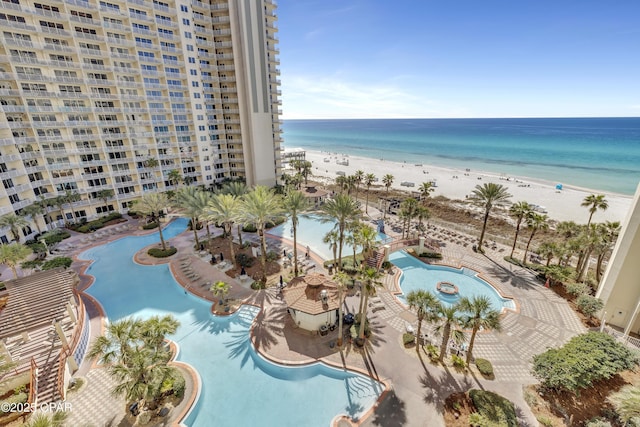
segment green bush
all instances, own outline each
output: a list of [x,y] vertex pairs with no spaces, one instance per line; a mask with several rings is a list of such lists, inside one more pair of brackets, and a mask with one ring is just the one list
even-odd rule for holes
[[419,257],[423,258],[438,259],[442,259],[442,254],[437,252],[434,252],[426,251],[419,254]]
[[156,222],[150,222],[152,223],[144,224],[142,227],[143,230],[147,230],[154,229],[158,227],[158,223]]
[[61,242],[63,240],[71,237],[71,235],[68,231],[60,229],[57,229],[53,231],[45,234],[44,241],[49,245]]
[[266,286],[263,282],[259,281],[255,281],[249,286],[254,290],[258,290],[265,289],[266,287]]
[[431,360],[438,360],[440,351],[439,350],[435,345],[430,344],[426,346],[426,350],[428,355]]
[[579,310],[584,314],[589,317],[593,317],[598,311],[602,309],[604,305],[603,301],[598,298],[592,296],[587,294],[582,294],[576,299],[576,304]]
[[507,256],[506,255],[503,259],[507,262],[522,267],[526,267],[526,265],[521,262],[521,260]]
[[510,427],[517,427],[517,418],[515,408],[512,402],[501,396],[493,392],[475,389],[469,390],[469,395],[474,405],[481,417],[485,417],[489,421]]
[[274,251],[268,251],[266,257],[267,262],[269,262],[276,261],[279,257],[278,253],[277,253]]
[[381,264],[382,269],[387,270],[392,267],[392,263],[388,261],[383,261],[382,266]]
[[453,354],[451,356],[451,360],[454,367],[460,369],[465,369],[467,365],[466,366],[466,361],[461,357],[457,355]]
[[480,358],[476,358],[478,359],[475,359],[475,364],[481,374],[485,376],[489,377],[493,376],[494,373],[492,365],[490,361],[485,359]]
[[248,224],[243,226],[242,231],[250,233],[254,233],[258,230],[257,229],[254,224]]
[[43,263],[42,267],[40,268],[43,270],[48,270],[53,269],[59,267],[69,268],[71,265],[73,261],[71,258],[67,257],[57,257],[59,258],[54,258]]
[[575,282],[573,283],[566,283],[564,286],[567,292],[571,295],[576,297],[583,294],[587,293],[587,292],[589,288],[586,284],[582,283]]
[[548,417],[541,415],[536,418],[537,420],[542,426],[547,427],[552,427],[554,426],[554,422]]
[[254,264],[255,258],[243,253],[238,253],[235,258],[236,262],[236,264],[240,266],[241,267],[249,268],[250,267]]
[[[26,393],[22,392],[23,393],[14,394],[1,401],[1,403],[13,404],[22,403],[26,403],[28,399],[28,395]],[[0,406],[4,407],[6,405],[0,405]],[[4,410],[1,412],[6,413]]]
[[161,248],[150,248],[147,253],[151,256],[157,258],[163,258],[168,257],[174,255],[177,251],[178,250],[174,247],[170,247],[165,250]]
[[585,423],[585,427],[612,427],[612,424],[608,421],[602,418],[598,417],[590,420]]
[[409,333],[404,333],[403,336],[403,344],[406,346],[410,346],[408,345],[414,344],[415,340],[415,336],[413,334]]
[[182,398],[184,395],[186,385],[185,380],[182,374],[178,371],[175,378],[172,386],[173,392],[174,395],[179,398]]
[[152,415],[150,411],[145,411],[141,413],[140,413],[137,418],[137,424],[141,425],[145,425],[149,423],[151,420]]
[[620,343],[612,336],[598,332],[589,332],[573,337],[570,341],[560,348],[552,348],[541,354],[534,356],[532,373],[546,388],[560,391],[565,390],[575,393],[582,389],[591,387],[594,382],[603,379],[608,379],[622,371],[634,368],[638,362],[638,355]]

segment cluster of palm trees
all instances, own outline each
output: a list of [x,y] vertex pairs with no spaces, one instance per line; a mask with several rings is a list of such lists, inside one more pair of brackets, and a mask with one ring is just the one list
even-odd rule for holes
[[[421,336],[422,321],[436,325],[436,332],[442,336],[439,355],[440,362],[444,361],[450,339],[459,344],[465,341],[464,329],[471,330],[466,357],[466,364],[470,363],[472,359],[472,354],[476,336],[479,330],[490,330],[501,331],[500,312],[492,307],[489,297],[482,295],[470,298],[464,297],[455,305],[444,304],[431,292],[424,290],[411,291],[407,296],[407,302],[410,308],[416,311],[418,320],[417,337]],[[419,353],[419,346],[415,347]]]
[[[584,198],[580,206],[588,208],[589,216],[586,225],[579,225],[572,221],[566,221],[558,223],[555,228],[555,236],[547,239],[538,245],[537,252],[546,262],[546,267],[550,267],[551,260],[557,258],[557,267],[568,267],[574,257],[577,257],[575,268],[575,279],[582,283],[585,279],[591,257],[596,256],[596,264],[595,277],[598,282],[602,275],[602,265],[614,246],[620,231],[620,222],[592,223],[593,215],[598,211],[604,211],[609,207],[604,195],[591,194]],[[521,230],[523,224],[529,231],[523,256],[522,263],[526,264],[530,246],[537,232],[550,229],[550,220],[548,216],[535,211],[530,203],[521,201],[511,205],[508,211],[510,216],[515,219],[515,234],[509,258],[513,257]],[[477,185],[473,191],[470,200],[474,203],[484,208],[483,226],[480,234],[478,246],[481,250],[490,213],[494,207],[506,205],[511,196],[505,187],[499,184],[491,183],[486,183],[482,185]],[[567,269],[551,268],[548,275],[555,280],[562,281],[568,278]]]
[[179,372],[168,364],[171,358],[170,350],[164,338],[170,334],[174,334],[180,325],[177,319],[170,315],[162,316],[154,316],[146,320],[128,318],[108,324],[104,334],[97,338],[93,343],[88,353],[88,358],[98,358],[101,364],[105,365],[108,372],[117,384],[112,391],[114,395],[124,397],[129,401],[145,403],[154,409],[162,395],[163,386],[179,377]]

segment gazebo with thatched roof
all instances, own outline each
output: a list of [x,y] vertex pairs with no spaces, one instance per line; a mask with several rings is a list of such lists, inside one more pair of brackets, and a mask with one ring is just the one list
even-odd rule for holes
[[287,304],[289,313],[294,321],[300,328],[311,331],[318,331],[335,324],[338,316],[339,301],[337,285],[328,277],[319,273],[315,273],[295,278],[294,277],[283,290],[284,299]]

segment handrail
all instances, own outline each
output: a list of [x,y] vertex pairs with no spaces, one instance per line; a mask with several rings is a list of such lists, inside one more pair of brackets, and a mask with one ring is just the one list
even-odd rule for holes
[[66,400],[66,391],[64,385],[64,376],[67,358],[65,354],[65,348],[63,348],[60,353],[58,364],[58,368],[56,380],[56,388],[60,397],[61,397],[63,401]]
[[37,397],[38,377],[37,379],[38,372],[38,368],[34,357],[31,357],[30,364],[31,373],[30,374],[30,388],[28,398],[28,403],[30,404],[37,405]]
[[76,297],[78,301],[78,309],[77,311],[78,323],[75,329],[71,338],[71,342],[69,346],[69,356],[74,351],[82,335],[84,324],[85,317],[84,304],[81,298],[76,289],[74,289],[73,293]]

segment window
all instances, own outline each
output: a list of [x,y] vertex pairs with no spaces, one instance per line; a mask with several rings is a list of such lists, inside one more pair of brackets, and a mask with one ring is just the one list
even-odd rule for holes
[[151,45],[152,43],[152,41],[153,40],[140,37],[135,37],[135,41],[138,43],[146,44]]
[[22,17],[12,15],[8,15],[3,13],[0,13],[0,19],[8,21],[13,22],[25,23],[25,19]]
[[31,91],[46,92],[47,90],[46,85],[44,84],[24,83],[21,83],[21,87],[23,91]]
[[180,72],[180,70],[176,68],[173,68],[165,67],[165,71],[166,73],[170,73],[179,74]]
[[192,87],[199,87],[199,82],[195,81],[192,81]]
[[190,32],[185,32],[184,34],[185,38],[190,39],[192,39],[192,33]]
[[132,14],[142,15],[143,16],[147,16],[147,15],[146,11],[139,10],[137,9],[129,8],[129,12]]
[[182,12],[188,12],[188,7],[184,5],[181,5],[180,8]]
[[187,51],[192,51],[193,53],[194,49],[193,45],[187,45]]
[[100,1],[99,3],[102,8],[106,8],[120,11],[120,7],[117,5],[103,1]]
[[161,91],[153,90],[147,90],[146,92],[147,96],[154,97],[160,97],[162,96],[162,92]]
[[98,54],[100,51],[100,46],[95,44],[83,43],[81,41],[80,46],[81,48],[86,49],[97,51]]
[[134,22],[133,24],[132,22],[132,27],[136,29],[146,30],[148,31],[150,27],[148,25],[140,24]]
[[55,61],[71,63],[73,62],[73,58],[69,56],[63,55],[51,54],[49,55],[50,59],[50,60]]
[[158,33],[161,35],[166,35],[173,36],[173,34],[174,34],[172,30],[162,29],[163,28],[158,28]]
[[83,58],[83,62],[86,64],[91,65],[99,65],[103,66],[104,65],[104,61],[102,59],[90,58]]
[[189,26],[190,24],[190,20],[185,18],[182,19],[183,24]]
[[[34,3],[34,6],[36,9],[47,10],[47,11],[59,13],[59,8],[54,6],[39,4],[41,3]],[[73,15],[73,10],[72,13]]]
[[96,30],[82,27],[74,27],[75,31],[78,33],[88,34],[97,35]]
[[172,61],[177,62],[178,60],[177,56],[169,55],[165,55],[163,54],[162,56],[164,61]]
[[149,65],[145,64],[141,64],[141,68],[144,70],[148,71],[152,71],[157,72],[157,66]]
[[184,93],[182,92],[171,92],[170,90],[169,95],[170,97],[175,98],[184,98]]
[[188,60],[189,63],[191,63],[195,64],[196,62],[195,58],[191,57],[189,57]]
[[80,11],[71,10],[71,15],[85,18],[90,19],[94,18],[93,17],[92,14]]
[[176,80],[168,79],[167,82],[168,85],[173,86],[182,86],[182,82],[180,80]]
[[145,84],[160,84],[160,80],[157,78],[148,78],[144,77],[143,80]]
[[138,56],[141,58],[155,58],[155,54],[151,52],[142,51],[138,51]]

